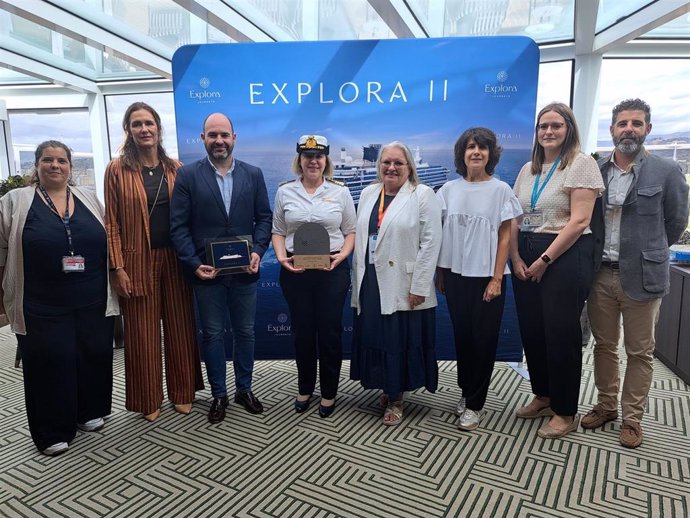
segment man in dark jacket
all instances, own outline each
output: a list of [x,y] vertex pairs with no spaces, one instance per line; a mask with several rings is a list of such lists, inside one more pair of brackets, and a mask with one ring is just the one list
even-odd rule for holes
[[[263,406],[251,390],[254,355],[254,330],[257,284],[260,260],[267,249],[271,237],[272,217],[264,177],[259,168],[233,158],[233,151],[236,138],[231,121],[224,114],[214,113],[206,118],[201,136],[208,155],[197,162],[179,168],[171,202],[171,238],[179,258],[187,272],[195,292],[203,338],[202,348],[213,399],[208,418],[211,423],[223,421],[228,403],[226,380],[226,366],[224,344],[226,317],[229,313],[233,336],[233,360],[236,388],[234,400],[251,413],[257,414],[263,412]],[[211,258],[206,256],[209,243],[245,239],[251,242],[250,264],[242,273],[220,275]]]
[[642,443],[641,420],[652,379],[655,342],[655,327],[662,298],[669,290],[669,246],[677,241],[688,224],[688,185],[677,163],[648,153],[642,144],[652,128],[650,120],[650,107],[641,99],[628,99],[614,107],[610,130],[615,148],[611,155],[600,160],[599,164],[607,190],[596,203],[591,225],[597,247],[596,258],[601,261],[588,301],[588,310],[592,331],[596,341],[594,352],[594,375],[598,393],[598,402],[581,421],[583,428],[596,428],[617,418],[619,383],[618,351],[621,315],[623,319],[624,339],[627,363],[621,397],[622,419],[620,444],[633,449]]

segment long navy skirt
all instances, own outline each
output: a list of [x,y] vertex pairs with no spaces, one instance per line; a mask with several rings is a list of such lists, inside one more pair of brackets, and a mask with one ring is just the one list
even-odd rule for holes
[[435,308],[411,311],[399,311],[389,315],[382,315],[378,283],[374,266],[368,263],[360,291],[360,315],[354,314],[354,320],[351,368],[350,377],[354,380],[359,380],[365,389],[381,389],[391,398],[402,392],[424,387],[434,393],[438,385],[438,371],[435,352]]

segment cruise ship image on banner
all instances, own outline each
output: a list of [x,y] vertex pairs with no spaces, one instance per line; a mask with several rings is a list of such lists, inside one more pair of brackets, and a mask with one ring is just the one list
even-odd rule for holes
[[[334,180],[342,182],[349,188],[355,204],[358,204],[361,192],[367,186],[377,179],[376,162],[382,144],[371,144],[363,147],[363,156],[361,160],[354,160],[347,153],[346,148],[341,148],[340,163],[334,163]],[[417,170],[417,174],[421,182],[432,188],[436,191],[448,180],[449,169],[440,165],[430,165],[421,158],[419,146],[414,150],[414,158]]]

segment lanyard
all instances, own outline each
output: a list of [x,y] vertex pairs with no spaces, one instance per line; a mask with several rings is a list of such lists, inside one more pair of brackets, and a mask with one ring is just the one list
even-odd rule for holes
[[380,229],[384,217],[386,212],[390,206],[390,204],[384,209],[384,192],[385,190],[382,185],[379,205],[378,210],[378,215],[377,230]]
[[554,163],[550,169],[548,174],[543,182],[540,187],[539,182],[541,177],[541,173],[538,173],[536,176],[531,197],[531,208],[532,212],[535,208],[539,198],[556,169],[560,162],[560,155]]
[[[64,215],[60,217],[66,231],[68,242],[68,248],[70,256],[74,256],[74,249],[72,239],[72,233],[70,227],[69,206],[71,190],[67,185],[66,192],[66,206]],[[43,186],[39,184],[38,187],[49,206],[59,217],[60,215],[54,203]]]

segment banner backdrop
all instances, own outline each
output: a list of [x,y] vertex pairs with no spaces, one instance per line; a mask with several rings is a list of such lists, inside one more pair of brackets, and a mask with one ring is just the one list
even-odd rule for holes
[[[272,204],[279,182],[295,178],[290,169],[299,135],[318,134],[328,137],[337,177],[346,182],[357,199],[357,180],[373,170],[370,161],[380,145],[397,139],[407,144],[417,155],[420,178],[435,189],[456,175],[452,147],[462,131],[472,126],[485,126],[495,131],[504,150],[495,175],[512,185],[522,164],[529,160],[533,136],[539,55],[535,41],[525,37],[478,37],[468,38],[215,44],[183,46],[173,56],[173,80],[179,154],[182,163],[190,163],[207,155],[200,137],[205,116],[220,111],[231,118],[237,138],[233,156],[262,168]],[[263,258],[258,289],[256,328],[256,358],[293,358],[289,313],[278,283],[279,265],[271,248]],[[512,293],[509,287],[497,360],[521,361],[522,353]],[[444,297],[439,297],[437,349],[439,359],[454,359],[453,337]],[[350,356],[352,309],[344,308],[344,356]]]

